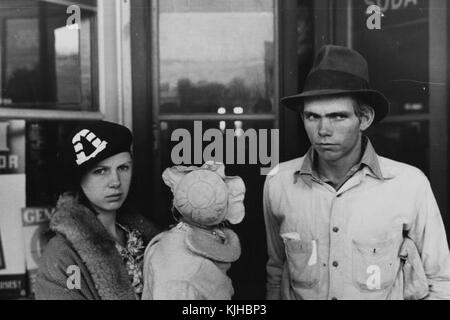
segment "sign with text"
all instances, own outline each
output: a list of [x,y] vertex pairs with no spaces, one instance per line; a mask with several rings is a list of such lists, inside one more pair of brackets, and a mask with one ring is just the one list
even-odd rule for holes
[[49,221],[53,208],[49,207],[31,207],[22,209],[22,214],[23,234],[25,246],[26,267],[28,275],[30,294],[34,294],[34,288],[35,278],[37,273],[39,260],[42,254],[42,252],[49,239],[48,230],[49,232]]
[[361,30],[366,28],[367,12],[367,8],[374,5],[378,7],[382,13],[381,20],[381,29],[392,26],[401,25],[407,23],[411,23],[412,21],[425,20],[429,18],[429,0],[366,0],[362,1],[354,1],[354,27]]
[[0,278],[0,299],[13,299],[19,297],[26,297],[26,279],[25,274],[21,274],[1,275]]
[[10,121],[0,122],[0,174],[14,174],[25,173],[25,122],[21,120]]
[[21,208],[26,206],[25,152],[25,121],[21,120],[0,122],[0,227],[1,243],[3,254],[3,262],[4,268],[0,270],[0,298],[14,298],[26,295],[25,266],[25,253],[22,232]]

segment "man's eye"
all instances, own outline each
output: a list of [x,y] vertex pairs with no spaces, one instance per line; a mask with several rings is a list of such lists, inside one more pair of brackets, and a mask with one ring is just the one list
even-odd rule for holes
[[312,121],[316,120],[319,118],[317,116],[313,115],[308,115],[306,118],[307,120]]
[[333,118],[335,120],[342,120],[346,118],[346,116],[344,115],[334,115]]

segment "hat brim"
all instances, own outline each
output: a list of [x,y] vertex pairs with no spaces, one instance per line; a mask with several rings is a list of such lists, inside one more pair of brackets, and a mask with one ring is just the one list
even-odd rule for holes
[[245,215],[244,199],[246,190],[245,185],[243,181],[240,177],[226,177],[225,182],[227,186],[229,191],[228,196],[228,204],[227,213],[225,219],[229,221],[232,225],[238,224],[244,219]]
[[303,103],[306,98],[315,97],[338,95],[347,94],[360,98],[370,105],[375,111],[374,123],[380,122],[384,118],[385,118],[389,111],[389,102],[385,96],[379,91],[370,89],[352,90],[326,89],[324,90],[316,90],[306,91],[300,94],[285,97],[281,99],[281,104],[290,109],[296,112],[300,112],[303,108]]

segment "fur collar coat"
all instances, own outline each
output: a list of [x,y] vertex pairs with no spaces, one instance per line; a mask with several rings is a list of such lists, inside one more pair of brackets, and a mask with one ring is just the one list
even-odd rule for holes
[[[92,211],[79,203],[76,197],[67,194],[60,197],[55,211],[50,222],[50,229],[56,234],[48,243],[40,260],[39,271],[36,278],[35,289],[36,299],[66,299],[127,300],[136,298],[123,261],[115,246],[114,241]],[[157,228],[140,216],[122,212],[116,217],[119,223],[132,229],[136,229],[143,235],[145,245],[158,233]]]

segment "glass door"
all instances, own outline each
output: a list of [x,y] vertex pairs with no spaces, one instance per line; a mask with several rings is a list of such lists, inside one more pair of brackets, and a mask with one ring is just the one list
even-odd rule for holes
[[[172,196],[169,188],[162,183],[161,174],[164,169],[173,165],[201,165],[207,158],[204,151],[212,140],[205,135],[206,130],[213,129],[215,139],[222,139],[223,153],[217,150],[211,154],[216,160],[221,158],[226,165],[226,175],[240,175],[246,184],[246,217],[242,223],[234,228],[241,240],[243,254],[238,262],[232,267],[231,274],[235,287],[235,298],[264,298],[265,274],[265,235],[262,208],[262,192],[265,176],[261,174],[261,133],[265,132],[270,135],[271,129],[278,128],[278,75],[276,27],[277,5],[275,0],[166,0],[152,2],[152,40],[153,122],[155,142],[153,147],[155,164],[154,169],[154,191],[158,196],[156,218],[165,225],[173,223],[170,210]],[[235,146],[231,151],[226,144],[243,136],[245,142],[245,156]],[[190,139],[183,152],[179,152],[180,135],[187,135]]]
[[351,9],[352,28],[350,36],[354,48],[367,58],[370,69],[371,85],[385,94],[391,103],[389,116],[379,124],[372,127],[369,133],[377,152],[392,159],[408,163],[421,169],[429,178],[444,219],[448,225],[449,218],[447,214],[448,200],[448,112],[447,73],[446,69],[448,52],[446,46],[448,18],[448,2],[441,0],[422,0],[409,2],[387,2],[380,8],[383,13],[380,30],[371,30],[366,27],[367,16],[365,12],[367,4],[355,0]]

